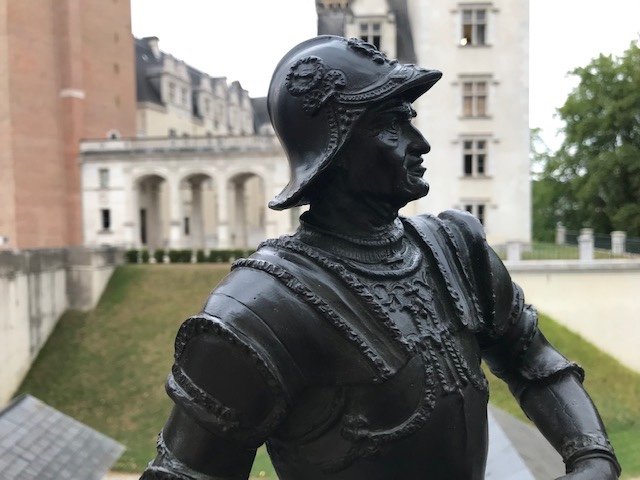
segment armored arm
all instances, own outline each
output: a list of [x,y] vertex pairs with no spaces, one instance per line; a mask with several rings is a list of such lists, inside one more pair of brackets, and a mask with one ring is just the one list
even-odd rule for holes
[[258,344],[246,337],[229,323],[204,313],[186,321],[179,330],[176,340],[175,362],[165,388],[176,405],[158,438],[158,454],[141,479],[185,479],[205,480],[247,479],[256,450],[283,418],[287,407],[279,372],[266,352],[261,352]]
[[506,297],[511,299],[508,314],[501,303],[505,301],[505,295],[496,297],[496,314],[502,314],[502,319],[495,317],[494,322],[502,323],[502,328],[496,328],[483,338],[483,357],[494,374],[505,381],[527,415],[562,456],[568,473],[576,473],[588,468],[593,474],[577,478],[610,479],[617,478],[620,473],[620,468],[597,410],[582,385],[585,373],[578,365],[567,360],[547,341],[537,324],[537,313],[534,308],[524,303],[524,297],[519,287],[511,283],[508,273],[494,252],[489,251],[495,291],[505,293],[509,287],[514,292]]
[[501,260],[485,242],[483,228],[473,216],[460,212],[446,212],[440,216],[449,224],[460,243],[467,247],[466,260],[470,265],[484,314],[483,328],[478,334],[483,358],[493,373],[506,382],[523,410],[563,458],[568,474],[567,479],[601,480],[616,479],[620,473],[620,468],[598,412],[582,385],[584,373],[581,367],[565,358],[548,341],[538,327],[537,310],[525,303],[523,291],[511,279]]

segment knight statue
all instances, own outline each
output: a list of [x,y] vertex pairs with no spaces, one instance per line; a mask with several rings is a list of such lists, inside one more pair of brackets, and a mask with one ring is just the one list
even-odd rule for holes
[[390,60],[373,46],[357,39],[321,35],[297,45],[277,65],[267,98],[270,118],[290,163],[290,183],[268,206],[277,210],[308,204],[295,234],[265,241],[251,257],[234,262],[232,270],[208,298],[201,313],[185,321],[177,333],[174,364],[165,387],[175,406],[158,439],[158,454],[141,477],[145,480],[247,480],[257,448],[265,443],[280,480],[483,480],[487,451],[487,403],[489,393],[481,361],[506,382],[524,411],[564,459],[568,480],[606,480],[619,478],[620,468],[596,408],[582,386],[583,370],[551,347],[537,325],[537,314],[486,241],[481,223],[469,213],[454,210],[405,218],[398,215],[400,207],[428,193],[422,157],[431,147],[412,123],[414,101],[440,80],[441,72]]

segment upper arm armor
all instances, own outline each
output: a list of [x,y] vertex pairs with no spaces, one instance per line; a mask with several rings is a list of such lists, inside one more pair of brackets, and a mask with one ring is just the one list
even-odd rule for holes
[[247,445],[259,446],[282,419],[287,409],[287,396],[278,366],[260,346],[220,319],[206,314],[201,314],[187,320],[179,330],[176,340],[175,362],[167,382],[167,392],[176,404],[207,430],[218,436],[228,437]]
[[525,302],[522,289],[511,281],[510,275],[497,255],[487,244],[481,224],[476,218],[466,212],[448,211],[441,214],[440,218],[449,224],[451,230],[464,247],[460,249],[470,265],[478,296],[482,300],[483,314],[483,328],[478,337],[484,358],[493,373],[507,382],[516,397],[520,397],[530,382],[548,381],[557,375],[570,371],[574,372],[581,381],[584,376],[583,370],[576,364],[568,360],[555,349],[546,339],[538,327],[538,319],[536,310]]

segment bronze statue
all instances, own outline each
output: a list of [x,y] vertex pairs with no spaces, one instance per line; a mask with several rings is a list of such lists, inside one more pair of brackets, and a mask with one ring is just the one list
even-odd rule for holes
[[309,203],[296,234],[264,242],[252,257],[236,261],[226,279],[213,291],[201,313],[187,320],[177,334],[174,365],[166,389],[176,405],[158,440],[158,455],[143,475],[142,479],[247,479],[257,448],[265,442],[280,480],[474,480],[484,478],[487,444],[487,382],[479,365],[483,359],[507,383],[524,410],[565,460],[569,480],[605,480],[618,478],[620,469],[597,411],[582,386],[583,370],[554,350],[537,327],[537,315],[484,238],[482,226],[471,214],[451,210],[436,216],[398,217],[398,210],[408,202],[428,194],[421,158],[431,147],[412,124],[412,103],[438,81],[442,73],[389,60],[371,45],[360,40],[321,35],[296,46],[279,62],[271,82],[268,105],[273,126],[286,150],[291,168],[291,182],[269,205],[278,210]]

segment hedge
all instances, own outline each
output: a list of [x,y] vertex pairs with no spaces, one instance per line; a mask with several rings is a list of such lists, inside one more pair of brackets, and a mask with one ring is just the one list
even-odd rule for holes
[[255,250],[251,249],[212,249],[207,252],[201,249],[195,251],[191,249],[173,249],[169,250],[159,249],[153,251],[152,253],[145,249],[132,249],[125,252],[125,258],[127,263],[149,263],[150,258],[153,257],[156,263],[162,264],[166,257],[170,263],[191,263],[195,252],[195,261],[199,263],[226,263],[231,262],[237,259],[250,256]]

